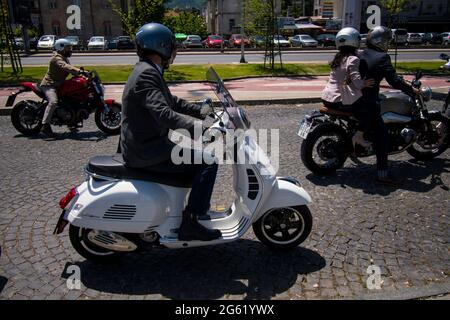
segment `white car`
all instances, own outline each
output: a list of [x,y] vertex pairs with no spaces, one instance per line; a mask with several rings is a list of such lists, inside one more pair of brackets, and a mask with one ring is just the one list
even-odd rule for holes
[[53,48],[54,44],[57,39],[58,38],[54,35],[44,35],[38,40],[37,49],[40,50],[53,50]]
[[275,46],[286,47],[290,47],[290,42],[283,37],[284,36],[278,35],[274,35],[274,42]]
[[418,33],[408,33],[408,37],[407,40],[408,44],[422,44],[422,36]]
[[448,45],[450,44],[450,32],[445,32],[441,34],[442,38],[442,44],[447,46]]
[[88,50],[105,50],[106,45],[105,38],[102,36],[93,36],[95,37],[91,37],[88,44]]

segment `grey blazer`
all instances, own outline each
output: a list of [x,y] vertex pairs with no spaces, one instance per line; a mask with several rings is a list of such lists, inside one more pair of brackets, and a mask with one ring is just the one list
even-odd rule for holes
[[181,114],[189,115],[201,119],[205,119],[200,115],[201,106],[189,103],[172,95],[165,81],[155,65],[151,61],[141,60],[135,66],[133,71],[130,75],[124,89],[122,100],[122,120],[120,145],[124,161],[127,166],[139,168],[155,165],[169,160],[174,143],[168,137],[169,129],[187,129],[193,137],[195,121]]

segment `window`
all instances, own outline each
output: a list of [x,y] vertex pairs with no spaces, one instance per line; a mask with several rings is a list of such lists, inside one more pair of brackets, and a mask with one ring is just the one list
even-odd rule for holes
[[57,1],[55,0],[49,0],[48,5],[49,3],[49,8],[52,9],[57,9]]
[[235,19],[230,19],[229,22],[229,31],[232,31],[235,26]]
[[55,21],[52,23],[52,27],[53,33],[54,35],[59,36],[61,35],[61,29],[59,21]]

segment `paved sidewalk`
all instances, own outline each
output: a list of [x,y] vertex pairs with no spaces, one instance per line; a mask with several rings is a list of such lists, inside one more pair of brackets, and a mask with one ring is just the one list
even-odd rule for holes
[[[239,80],[226,81],[226,86],[230,91],[232,95],[238,103],[245,104],[284,103],[307,103],[320,101],[320,96],[329,76],[304,76],[302,77],[276,77],[250,78]],[[195,102],[207,97],[217,100],[208,83],[203,83],[181,83],[171,84],[170,87],[172,94],[184,99]],[[447,93],[450,83],[447,82],[448,78],[440,77],[430,77],[426,76],[422,80],[423,85],[432,87],[434,93]],[[106,90],[105,97],[121,101],[123,87],[122,83],[117,85],[106,85]],[[8,95],[18,88],[0,88],[0,115],[9,114],[10,109],[4,108]],[[17,97],[16,101],[37,98],[33,93],[25,93]],[[387,83],[383,83],[383,90],[389,90]],[[406,80],[411,80],[412,76],[406,76]]]

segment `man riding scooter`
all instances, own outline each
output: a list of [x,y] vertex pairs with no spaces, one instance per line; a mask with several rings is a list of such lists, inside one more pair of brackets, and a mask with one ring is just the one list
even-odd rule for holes
[[378,26],[368,32],[367,39],[367,48],[359,55],[360,61],[360,72],[362,78],[370,79],[374,79],[376,83],[371,87],[362,88],[363,100],[362,105],[366,106],[367,115],[370,121],[366,121],[371,125],[367,129],[375,133],[375,148],[377,159],[377,181],[383,184],[390,185],[398,185],[400,182],[388,174],[388,133],[381,116],[379,96],[380,88],[380,82],[384,79],[394,88],[402,91],[410,95],[418,93],[419,91],[406,83],[402,78],[398,76],[391,62],[390,56],[387,52],[392,38],[392,33],[390,29],[382,26]]
[[195,105],[171,95],[170,91],[163,77],[164,70],[168,69],[176,56],[176,46],[174,34],[166,26],[156,23],[150,23],[141,27],[137,33],[135,39],[140,60],[135,66],[127,81],[123,95],[122,123],[121,132],[121,145],[122,155],[126,166],[149,172],[171,173],[175,172],[192,173],[193,183],[186,208],[183,212],[182,221],[178,234],[180,240],[196,240],[209,241],[219,238],[221,234],[220,230],[204,228],[197,220],[197,216],[206,214],[209,209],[212,193],[217,171],[217,164],[207,164],[203,161],[199,164],[193,164],[191,150],[182,149],[191,155],[191,163],[174,164],[171,159],[172,150],[175,145],[168,137],[169,129],[186,129],[193,137],[194,129],[194,122],[180,114],[187,114],[202,120],[213,111],[209,104]]
[[48,102],[42,121],[43,125],[41,131],[46,137],[53,137],[54,135],[50,125],[53,113],[57,106],[58,100],[57,91],[63,84],[69,74],[76,75],[83,75],[84,71],[71,65],[70,64],[68,59],[72,54],[72,47],[69,41],[64,39],[60,39],[55,42],[54,47],[55,54],[50,61],[48,70],[40,85],[42,90],[47,98]]

